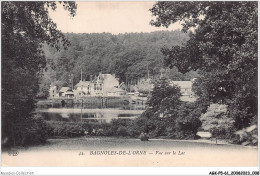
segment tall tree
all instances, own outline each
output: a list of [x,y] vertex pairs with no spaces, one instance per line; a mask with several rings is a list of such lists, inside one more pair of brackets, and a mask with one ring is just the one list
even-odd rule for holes
[[[57,6],[56,2],[46,2],[41,1],[33,2],[6,2],[1,2],[1,22],[2,56],[2,142],[12,145],[23,144],[27,141],[25,133],[33,126],[32,113],[34,109],[34,100],[38,90],[38,81],[41,70],[45,67],[46,61],[42,48],[44,43],[46,43],[58,49],[62,46],[66,48],[69,44],[68,40],[65,37],[57,28],[56,24],[50,19],[48,12],[49,9],[55,10]],[[76,6],[75,2],[60,2],[65,9],[69,11],[69,15],[74,16],[76,13]]]
[[[71,41],[71,46],[66,50],[55,51],[52,47],[45,47],[44,50],[46,54],[46,58],[48,59],[47,65],[53,69],[55,73],[55,78],[61,82],[61,86],[66,86],[69,77],[66,75],[73,74],[74,76],[74,82],[77,83],[81,77],[81,68],[83,72],[83,79],[89,79],[90,75],[97,75],[101,70],[104,73],[114,73],[120,78],[120,82],[124,81],[125,82],[132,83],[136,82],[138,78],[147,77],[148,69],[150,76],[159,77],[160,71],[163,65],[163,55],[160,50],[162,46],[170,46],[181,45],[189,39],[189,35],[179,30],[174,31],[158,31],[150,33],[132,33],[113,35],[109,33],[95,34],[78,34],[70,33],[65,35]],[[185,77],[180,73],[176,73],[174,77],[178,77],[177,80],[183,79]],[[170,73],[174,73],[172,69]]]
[[157,18],[150,23],[155,26],[163,26],[167,27],[171,24],[179,21],[183,21],[183,31],[187,31],[191,28],[195,29],[194,35],[192,33],[190,39],[184,47],[176,46],[171,49],[166,48],[161,49],[166,57],[165,64],[171,67],[175,66],[183,73],[193,70],[200,69],[201,77],[197,79],[195,91],[199,96],[199,100],[203,102],[207,101],[217,103],[224,103],[228,105],[229,117],[235,119],[235,128],[240,129],[249,125],[252,119],[257,116],[257,72],[258,68],[257,63],[258,31],[258,11],[257,2],[238,1],[234,2],[200,2],[157,2],[150,11]]

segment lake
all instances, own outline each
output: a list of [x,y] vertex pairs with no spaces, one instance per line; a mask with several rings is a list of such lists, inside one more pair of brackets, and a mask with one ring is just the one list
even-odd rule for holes
[[99,123],[109,123],[114,119],[132,119],[136,118],[141,114],[143,113],[145,109],[145,105],[122,105],[122,106],[114,108],[102,108],[104,109],[96,108],[83,108],[85,109],[77,108],[55,108],[37,109],[37,113],[39,113],[45,120],[50,121],[57,121],[74,122],[78,122],[87,121]]

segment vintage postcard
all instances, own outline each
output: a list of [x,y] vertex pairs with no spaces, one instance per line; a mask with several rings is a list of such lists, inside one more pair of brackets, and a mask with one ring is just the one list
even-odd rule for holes
[[[258,1],[104,1],[77,1],[60,2],[50,1],[1,1],[1,113],[1,167],[64,166],[79,166],[83,167],[98,166],[131,166],[210,167],[258,167]],[[246,172],[246,175],[256,175],[260,173],[256,170]]]

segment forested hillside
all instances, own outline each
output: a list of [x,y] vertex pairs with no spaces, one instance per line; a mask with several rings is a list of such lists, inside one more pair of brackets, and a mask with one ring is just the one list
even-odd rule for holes
[[[47,61],[47,66],[40,83],[40,94],[42,95],[47,93],[50,84],[54,83],[59,86],[65,86],[72,85],[72,78],[75,85],[80,79],[81,68],[83,72],[83,79],[88,80],[90,75],[96,75],[101,71],[104,73],[114,73],[120,78],[120,82],[128,82],[146,76],[149,69],[150,75],[155,77],[159,75],[161,70],[163,67],[163,61],[164,57],[160,49],[164,47],[170,48],[177,45],[184,45],[189,38],[188,33],[184,33],[178,30],[174,31],[163,31],[148,33],[130,33],[115,35],[108,33],[104,33],[100,34],[96,33],[90,34],[76,34],[72,33],[66,34],[67,39],[71,42],[71,46],[66,50],[57,51],[57,50],[46,45],[45,50]],[[184,75],[178,72],[176,68],[171,70],[165,70],[166,76],[173,79],[182,80],[189,79],[190,75],[188,74]]]

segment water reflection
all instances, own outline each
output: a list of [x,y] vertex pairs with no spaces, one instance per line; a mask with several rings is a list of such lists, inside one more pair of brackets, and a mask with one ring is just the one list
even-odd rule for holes
[[109,123],[114,119],[122,118],[129,119],[133,119],[138,117],[145,110],[145,106],[139,106],[135,105],[133,106],[127,106],[129,107],[124,106],[116,108],[108,108],[100,109],[96,108],[91,109],[71,108],[54,108],[42,109],[38,109],[37,112],[42,115],[43,118],[48,121],[55,121],[76,122],[82,122],[86,121],[96,123]]

